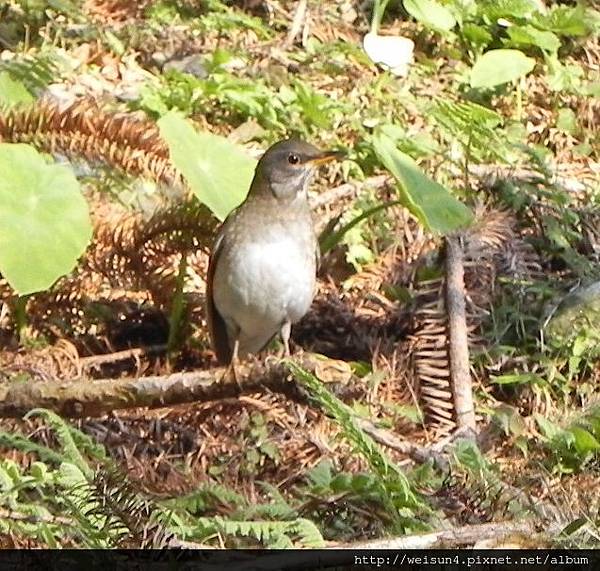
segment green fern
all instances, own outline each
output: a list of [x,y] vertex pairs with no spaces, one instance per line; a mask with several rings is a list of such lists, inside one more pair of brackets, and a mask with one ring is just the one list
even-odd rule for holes
[[34,55],[28,55],[20,56],[6,62],[0,62],[0,71],[7,71],[12,78],[17,80],[24,84],[27,89],[33,93],[38,93],[60,78],[60,71],[56,56],[50,52],[45,52]]
[[311,396],[329,416],[333,417],[342,429],[342,435],[365,460],[378,478],[374,484],[382,500],[387,511],[393,519],[397,528],[405,530],[421,524],[415,520],[414,515],[415,510],[426,509],[425,505],[414,493],[407,478],[397,465],[390,460],[372,438],[359,428],[355,420],[355,415],[353,411],[325,388],[323,384],[316,377],[293,362],[289,361],[288,366],[295,378],[305,386]]
[[171,498],[162,502],[164,506],[174,510],[182,510],[190,514],[197,514],[205,512],[209,510],[216,504],[225,504],[243,508],[247,506],[246,500],[239,494],[225,487],[215,484],[206,484],[188,494],[182,496]]
[[48,447],[36,443],[24,436],[17,433],[11,433],[4,431],[0,431],[0,446],[9,449],[14,449],[29,453],[34,453],[43,461],[58,465],[64,461],[64,456]]
[[205,532],[217,533],[226,538],[236,538],[240,539],[251,538],[270,548],[288,548],[300,545],[304,547],[324,547],[324,541],[316,525],[308,519],[300,518],[290,521],[277,522],[267,521],[236,521],[226,520],[219,516],[211,518],[198,518],[197,523],[198,527]]
[[507,137],[500,137],[497,130],[502,123],[502,117],[494,111],[485,107],[469,102],[456,103],[446,99],[438,99],[429,111],[431,115],[446,134],[450,140],[458,141],[463,148],[463,152],[479,161],[489,158],[493,158],[503,161],[509,161],[511,157],[511,149],[507,142]]
[[90,479],[93,475],[93,471],[79,449],[76,440],[80,443],[84,443],[84,446],[89,446],[90,438],[81,433],[65,422],[62,418],[52,411],[45,409],[33,409],[23,418],[27,419],[36,416],[42,417],[50,426],[55,432],[60,445],[64,453],[65,460],[74,464]]

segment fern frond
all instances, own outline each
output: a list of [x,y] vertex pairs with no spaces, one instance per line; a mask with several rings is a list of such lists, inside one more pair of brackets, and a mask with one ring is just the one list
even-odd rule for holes
[[218,533],[226,539],[241,538],[251,538],[270,548],[290,548],[298,544],[304,547],[323,547],[325,543],[323,537],[315,524],[309,520],[302,518],[289,521],[238,521],[226,520],[219,516],[211,518],[198,518],[197,523],[199,529],[206,535]]
[[163,524],[171,519],[170,512],[140,495],[130,482],[125,479],[119,470],[103,468],[97,472],[90,486],[91,496],[95,504],[94,514],[98,517],[103,517],[117,530],[122,528],[124,532],[116,536],[115,545],[142,548],[146,547],[159,548],[166,546],[174,534]]
[[215,484],[206,484],[188,494],[168,499],[162,502],[164,506],[174,510],[184,510],[193,515],[203,513],[210,509],[216,504],[224,504],[233,506],[244,509],[248,502],[239,494],[228,488]]
[[446,506],[448,515],[452,515],[460,525],[483,523],[494,521],[503,521],[510,517],[514,517],[515,512],[520,512],[521,516],[532,515],[533,511],[528,506],[523,506],[519,497],[492,474],[476,475],[469,471],[456,471],[448,474],[435,496],[442,506]]
[[25,85],[31,92],[37,92],[43,89],[51,83],[59,80],[59,68],[56,62],[56,58],[51,53],[45,52],[34,55],[24,55],[18,56],[11,60],[4,62],[0,62],[0,71],[5,70],[13,77]]
[[[42,417],[54,431],[61,447],[63,451],[65,460],[74,464],[89,478],[94,474],[88,463],[83,456],[77,445],[74,435],[75,429],[68,424],[58,414],[46,409],[33,409],[23,418],[27,419],[36,416]],[[85,435],[80,435],[83,437],[76,437],[80,442],[85,441]]]
[[104,111],[92,99],[81,99],[62,109],[58,103],[48,100],[39,101],[33,106],[11,108],[0,112],[0,141],[28,143],[50,153],[59,153],[75,159],[84,159],[92,163],[101,162],[131,175],[141,176],[179,188],[182,184],[181,178],[170,162],[168,148],[160,137],[157,126],[153,122],[137,119],[129,114],[120,114]]
[[100,274],[109,280],[116,288],[147,289],[159,305],[168,304],[175,287],[177,261],[176,256],[208,247],[215,234],[217,222],[205,206],[195,199],[156,212],[148,221],[142,215],[128,215],[117,221],[107,221],[97,228],[94,244],[86,258],[85,265],[89,270]]
[[502,124],[502,117],[494,111],[471,102],[453,102],[447,99],[438,99],[430,111],[431,115],[444,131],[454,140],[458,141],[470,153],[479,158],[494,157],[503,161],[507,159],[509,149],[506,143],[497,133],[496,128]]
[[[329,392],[326,388],[316,377],[290,360],[288,366],[294,377],[306,387],[311,398],[315,399],[326,414],[334,418],[342,430],[343,437],[349,441],[356,451],[360,453],[371,469],[378,477],[376,484],[379,497],[398,528],[405,529],[407,525],[415,524],[415,520],[407,517],[408,513],[416,509],[425,509],[425,505],[412,490],[409,481],[401,470],[365,432],[356,423],[354,411]],[[399,515],[402,509],[403,516]]]
[[44,462],[48,462],[54,464],[59,465],[65,460],[64,456],[60,454],[48,447],[41,445],[18,433],[11,433],[4,431],[0,431],[0,446],[11,449],[15,449],[28,453],[33,453]]

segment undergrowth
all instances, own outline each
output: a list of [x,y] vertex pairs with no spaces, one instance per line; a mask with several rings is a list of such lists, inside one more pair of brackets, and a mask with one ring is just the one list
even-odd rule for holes
[[[226,476],[230,455],[197,447],[177,457],[177,471],[186,475],[194,456],[203,473],[178,495],[151,494],[127,474],[112,443],[104,446],[49,411],[33,410],[20,427],[42,422],[46,436],[5,427],[0,433],[0,525],[4,534],[50,547],[158,547],[183,543],[224,547],[312,547],[462,524],[540,516],[527,496],[546,495],[552,477],[562,484],[589,478],[596,489],[600,454],[597,353],[599,324],[593,301],[599,273],[597,77],[599,13],[583,3],[550,2],[545,10],[530,0],[427,2],[434,12],[413,9],[420,2],[376,2],[376,16],[361,2],[316,3],[310,7],[313,27],[303,28],[291,46],[284,47],[295,3],[271,3],[183,2],[79,2],[13,1],[0,4],[0,139],[74,161],[95,232],[80,263],[76,258],[46,290],[20,296],[3,279],[0,324],[7,379],[29,381],[42,369],[48,378],[79,370],[79,357],[136,348],[169,346],[169,367],[207,366],[211,361],[199,306],[206,259],[217,221],[197,197],[186,196],[156,121],[169,122],[174,110],[209,131],[256,149],[293,134],[347,152],[347,159],[320,181],[320,189],[351,184],[359,189],[319,211],[325,294],[314,322],[331,326],[322,345],[333,354],[360,354],[365,399],[345,405],[318,378],[290,363],[290,370],[333,430],[316,445],[319,456],[288,480],[283,468],[294,462],[273,435],[276,422],[263,410],[235,429],[243,446],[235,477]],[[495,237],[472,229],[465,239],[483,242],[466,256],[467,304],[478,415],[498,428],[494,448],[486,455],[471,443],[459,442],[450,447],[451,469],[446,474],[429,463],[408,469],[360,429],[356,414],[372,414],[379,425],[425,442],[433,437],[430,405],[452,406],[440,384],[448,369],[442,287],[443,259],[439,237],[431,226],[416,193],[406,200],[391,183],[373,182],[382,174],[381,141],[419,166],[476,214],[475,228],[501,218]],[[375,66],[361,46],[363,32],[377,30],[414,39],[416,56],[405,78]],[[562,510],[561,544],[582,546],[598,544],[599,508],[583,492],[578,504]],[[164,367],[163,361],[133,357],[108,372],[117,375]],[[514,68],[486,67],[486,54],[501,49]],[[424,401],[420,381],[434,377],[433,398]],[[182,424],[213,441],[182,413]],[[226,419],[229,408],[201,413]],[[41,354],[44,367],[23,362]],[[360,338],[360,350],[345,346]],[[50,167],[41,153],[37,166]]]

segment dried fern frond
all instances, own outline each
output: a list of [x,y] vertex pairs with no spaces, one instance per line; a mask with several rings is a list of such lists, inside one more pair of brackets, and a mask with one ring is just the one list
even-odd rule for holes
[[[537,272],[541,268],[534,252],[520,237],[515,228],[515,220],[507,211],[494,210],[481,206],[477,209],[475,218],[479,223],[465,234],[463,242],[464,254],[465,285],[467,296],[467,324],[470,346],[477,344],[476,333],[492,300],[496,280],[499,275],[522,276]],[[445,279],[441,277],[419,283],[415,292],[416,307],[412,337],[414,342],[413,369],[423,409],[433,428],[442,435],[455,428],[454,405],[451,385],[448,349],[448,321],[444,295]]]
[[147,221],[139,214],[127,215],[114,223],[105,221],[97,228],[93,247],[86,257],[85,266],[89,271],[101,274],[115,287],[148,290],[159,305],[166,303],[172,297],[178,256],[207,248],[213,239],[218,222],[203,205],[195,199],[157,212]]
[[151,3],[149,0],[85,0],[83,7],[84,13],[89,16],[92,21],[105,25],[108,23],[113,24],[124,24],[133,20],[141,15],[146,7]]
[[[82,339],[93,332],[96,339],[104,334],[114,341],[112,334],[118,329],[120,339],[126,330],[125,321],[132,324],[143,322],[152,329],[162,329],[157,314],[170,310],[181,255],[188,256],[188,270],[194,290],[202,291],[202,281],[198,276],[204,275],[206,259],[205,252],[213,240],[218,222],[202,204],[193,199],[155,212],[149,219],[140,214],[116,214],[109,208],[97,218],[94,238],[82,262],[73,274],[61,278],[50,290],[36,293],[29,298],[27,308],[31,330],[52,339],[68,338],[72,340]],[[6,280],[0,279],[0,303],[8,304],[1,324],[7,329],[11,329],[10,306],[13,293]],[[188,309],[193,310],[196,301],[189,298],[193,302]],[[93,348],[85,342],[87,352]],[[112,327],[117,321],[120,327]]]
[[69,157],[95,162],[101,162],[132,175],[140,176],[178,187],[182,186],[180,175],[170,162],[168,148],[162,140],[155,123],[135,118],[130,114],[111,113],[100,108],[96,102],[85,97],[63,108],[56,102],[44,99],[33,106],[11,108],[0,112],[0,141],[30,143],[46,152],[63,154]]

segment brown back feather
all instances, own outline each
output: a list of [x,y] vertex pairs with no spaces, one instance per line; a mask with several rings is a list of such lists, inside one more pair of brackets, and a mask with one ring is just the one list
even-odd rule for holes
[[232,349],[230,345],[226,326],[225,322],[215,306],[213,294],[213,282],[216,268],[223,244],[223,233],[221,232],[217,237],[211,254],[206,282],[207,286],[206,293],[206,318],[212,346],[218,360],[219,364],[224,365],[231,363],[232,359]]

